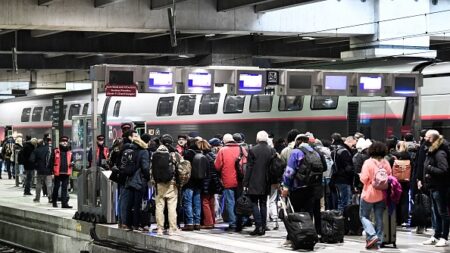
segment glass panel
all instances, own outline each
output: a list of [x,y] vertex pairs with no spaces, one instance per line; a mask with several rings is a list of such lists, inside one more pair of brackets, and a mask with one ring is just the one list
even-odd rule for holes
[[311,97],[311,101],[310,108],[313,110],[327,110],[336,109],[338,104],[338,96],[313,96]]
[[252,95],[250,103],[250,112],[270,112],[272,107],[272,95]]
[[159,99],[157,111],[157,116],[171,116],[172,114],[173,107],[174,101],[174,97],[163,97]]
[[79,104],[72,104],[71,106],[70,104],[68,119],[71,120],[73,116],[78,116],[80,113],[81,105]]
[[31,108],[24,108],[22,112],[21,118],[21,122],[29,122],[30,118],[31,110]]
[[227,95],[225,99],[224,106],[223,111],[224,109],[224,113],[242,113],[243,111],[244,104],[245,100],[245,96],[243,95],[234,96],[230,95]]
[[67,105],[64,105],[63,110],[63,119],[66,119]]
[[50,106],[46,106],[48,107],[45,107],[43,118],[43,121],[50,121],[52,120],[52,116],[53,108]]
[[206,94],[202,95],[202,96],[199,109],[199,114],[216,114],[218,110],[218,105],[220,97],[220,94],[218,93],[214,94]]
[[197,95],[188,95],[186,96],[181,96],[178,102],[177,113],[177,115],[193,115],[194,111],[196,96]]
[[82,115],[87,115],[88,113],[89,107],[89,103],[85,103],[82,110]]
[[36,107],[33,109],[32,118],[32,122],[39,122],[41,120],[42,112],[43,108],[41,107]]
[[298,111],[302,110],[303,104],[304,96],[291,96],[283,95],[279,97],[279,103],[278,107],[279,111]]
[[114,106],[113,113],[113,117],[119,117],[120,112],[121,102],[119,99],[118,102],[117,100]]

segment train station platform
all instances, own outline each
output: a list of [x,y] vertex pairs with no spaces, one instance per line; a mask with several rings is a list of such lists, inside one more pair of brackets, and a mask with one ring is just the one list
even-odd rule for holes
[[[48,203],[47,198],[43,197],[40,203],[33,203],[34,196],[23,196],[23,187],[15,187],[13,180],[1,179],[0,184],[0,240],[12,244],[20,245],[26,248],[32,249],[36,252],[88,252],[103,253],[133,252],[128,250],[113,249],[94,243],[90,235],[92,224],[72,219],[76,209],[68,209],[54,208]],[[282,247],[286,234],[281,221],[280,229],[268,231],[264,237],[253,237],[248,234],[254,228],[246,228],[241,234],[224,232],[225,224],[218,224],[216,229],[191,232],[181,232],[173,236],[158,236],[154,233],[128,232],[117,228],[117,225],[96,225],[96,231],[99,238],[108,240],[125,245],[132,245],[138,248],[145,249],[149,252],[224,253],[239,252],[254,253],[269,252],[274,253],[293,252],[290,248]],[[430,229],[425,235],[417,235],[409,230],[399,228],[397,235],[397,249],[389,248],[380,249],[381,252],[416,252],[420,253],[435,252],[450,252],[450,247],[442,248],[420,245],[425,240],[432,234]],[[365,242],[363,236],[345,236],[345,243],[335,244],[328,244],[318,243],[315,248],[315,252],[343,253],[348,252],[368,252],[365,248]],[[70,205],[76,207],[76,195],[70,194]],[[269,223],[271,229],[275,224]]]

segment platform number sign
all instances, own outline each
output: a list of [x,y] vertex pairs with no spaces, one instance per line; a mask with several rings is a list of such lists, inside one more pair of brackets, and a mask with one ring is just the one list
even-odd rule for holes
[[278,85],[279,83],[279,72],[277,71],[273,71],[271,70],[266,72],[267,78],[267,85]]

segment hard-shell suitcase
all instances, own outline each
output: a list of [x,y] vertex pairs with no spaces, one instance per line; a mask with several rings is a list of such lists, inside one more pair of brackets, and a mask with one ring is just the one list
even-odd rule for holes
[[318,241],[318,237],[313,223],[310,214],[305,212],[301,212],[295,213],[289,200],[287,198],[288,204],[291,208],[292,213],[287,213],[286,203],[283,201],[281,201],[282,205],[282,212],[280,213],[280,217],[283,221],[288,234],[287,238],[292,242],[292,246],[294,250],[300,249],[309,250],[314,250],[314,246]]
[[328,210],[321,212],[321,241],[325,243],[340,243],[344,242],[345,228],[345,220],[340,211],[336,210]]
[[391,215],[389,215],[388,209],[386,209],[383,214],[383,240],[381,246],[381,247],[385,247],[387,245],[392,245],[395,249],[396,247],[396,214],[395,210],[393,211]]

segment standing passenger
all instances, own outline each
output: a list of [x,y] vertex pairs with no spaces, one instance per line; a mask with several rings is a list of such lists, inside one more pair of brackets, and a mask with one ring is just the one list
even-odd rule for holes
[[2,151],[1,151],[5,164],[8,175],[8,179],[11,179],[12,177],[11,165],[13,165],[13,168],[12,168],[14,171],[14,160],[13,156],[14,150],[14,139],[12,136],[8,136],[8,137],[4,142],[2,146]]
[[22,183],[20,179],[21,179],[24,168],[23,169],[24,160],[22,155],[23,145],[23,138],[19,136],[19,137],[16,138],[16,142],[14,146],[14,151],[13,155],[14,159],[14,171],[15,183],[16,187],[19,187],[19,184]]
[[[104,146],[104,142],[105,136],[103,135],[98,135],[96,139],[97,139],[96,159],[97,167],[101,167],[105,169],[107,168],[106,160],[109,156],[109,152],[108,148]],[[89,167],[93,166],[92,165],[92,148],[90,148],[88,153],[88,157]]]
[[[23,147],[22,154],[23,161],[24,165],[25,174],[24,187],[24,195],[32,195],[31,192],[31,185],[34,172],[34,168],[33,163],[30,162],[30,159],[31,155],[37,144],[37,139],[35,138],[29,139],[31,140],[26,141]],[[27,136],[28,140],[29,136]]]
[[62,136],[60,139],[59,147],[53,150],[50,160],[49,165],[53,167],[54,179],[54,186],[52,194],[52,199],[53,207],[57,208],[58,192],[61,186],[61,196],[62,208],[71,208],[73,207],[68,205],[68,191],[67,189],[69,181],[69,178],[72,173],[73,159],[69,144],[68,143],[69,138],[66,136]]
[[40,200],[41,189],[44,181],[48,198],[48,202],[51,203],[52,201],[52,170],[48,163],[50,158],[51,151],[49,147],[44,143],[43,139],[39,139],[37,147],[31,154],[30,161],[35,169],[37,174],[36,191],[36,195],[33,201],[38,203]]

